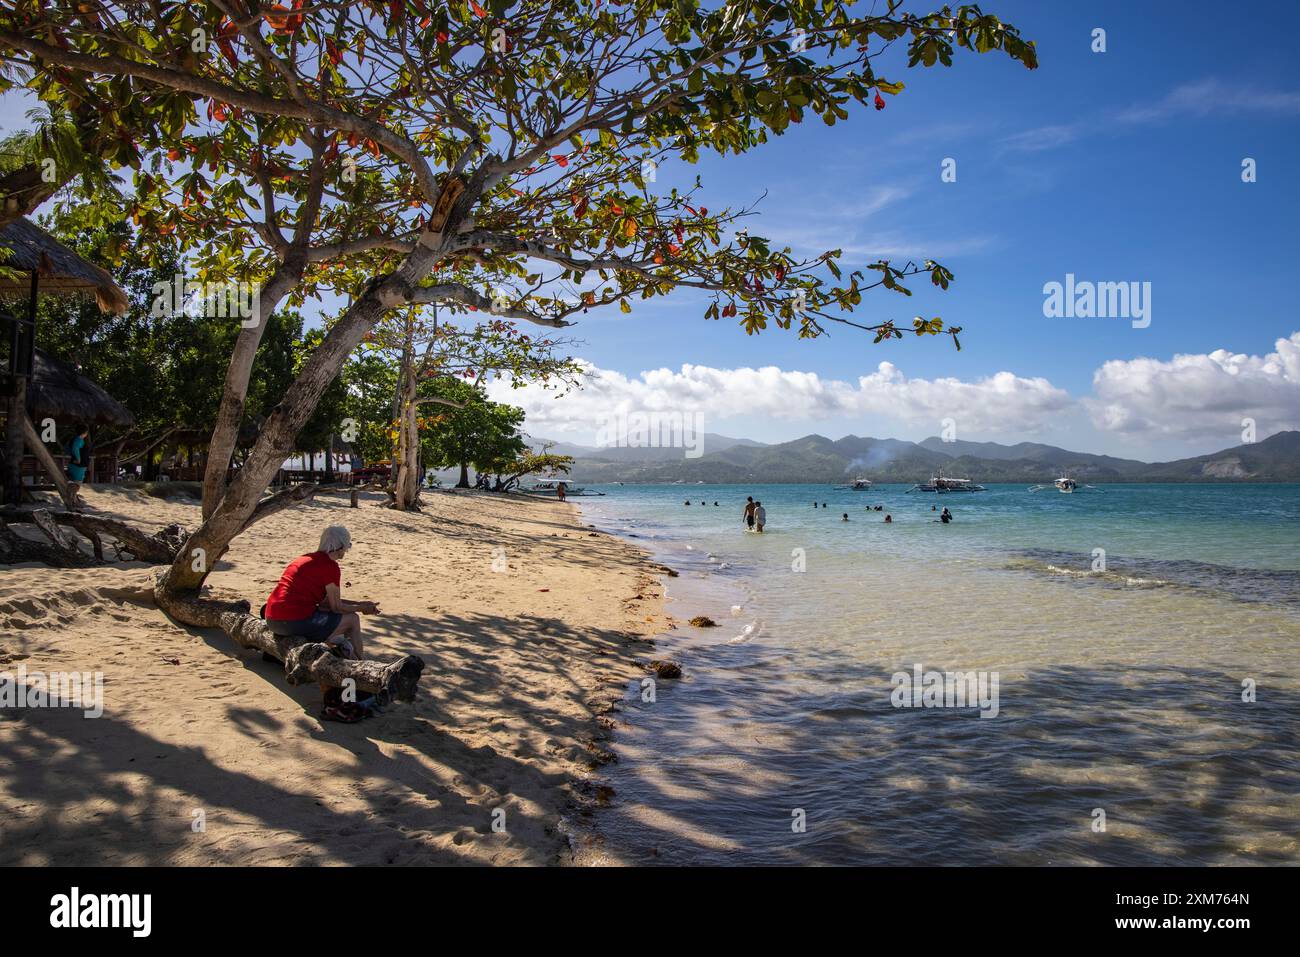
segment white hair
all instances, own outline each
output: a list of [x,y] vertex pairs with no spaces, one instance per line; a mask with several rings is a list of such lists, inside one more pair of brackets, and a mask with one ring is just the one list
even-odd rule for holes
[[341,525],[332,525],[326,527],[321,533],[319,545],[319,551],[327,553],[350,548],[352,544],[351,538],[347,528]]

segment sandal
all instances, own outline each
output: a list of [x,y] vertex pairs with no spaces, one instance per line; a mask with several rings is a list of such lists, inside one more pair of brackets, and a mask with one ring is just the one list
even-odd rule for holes
[[342,704],[344,705],[329,705],[323,708],[320,716],[322,720],[333,721],[343,723],[358,723],[365,717],[364,711],[352,705]]

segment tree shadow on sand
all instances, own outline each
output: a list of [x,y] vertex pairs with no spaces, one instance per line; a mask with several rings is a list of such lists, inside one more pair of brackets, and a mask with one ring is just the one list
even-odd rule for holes
[[[595,715],[622,697],[622,682],[601,689],[596,678],[642,646],[624,632],[606,629],[576,630],[546,616],[388,616],[374,646],[375,654],[420,653],[428,664],[417,699],[357,725],[318,722],[319,689],[285,686],[281,666],[235,649],[225,637],[191,628],[192,634],[230,656],[302,707],[258,708],[261,693],[223,698],[218,688],[199,714],[232,723],[252,748],[312,746],[311,757],[354,783],[347,806],[327,806],[309,782],[254,775],[247,763],[204,747],[201,728],[192,746],[165,742],[140,729],[149,722],[120,714],[112,693],[112,673],[106,675],[106,714],[95,720],[69,709],[37,709],[14,713],[0,742],[10,800],[23,809],[0,823],[0,863],[163,864],[179,859],[216,864],[271,863],[284,853],[309,862],[428,864],[492,861],[499,852],[515,862],[552,863],[567,847],[556,825],[575,799],[568,771],[594,765],[604,730]],[[492,833],[492,812],[506,808],[507,833]],[[192,810],[205,809],[206,831],[191,831]],[[63,848],[53,860],[41,847]]]

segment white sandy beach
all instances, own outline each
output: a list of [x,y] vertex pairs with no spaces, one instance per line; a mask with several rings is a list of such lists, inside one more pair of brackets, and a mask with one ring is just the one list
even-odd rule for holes
[[[320,690],[286,685],[280,665],[238,647],[223,634],[179,627],[155,608],[149,593],[155,567],[132,565],[73,571],[18,565],[0,570],[0,670],[104,672],[104,714],[91,720],[75,709],[0,710],[0,862],[7,865],[180,864],[550,864],[571,859],[564,831],[592,812],[597,789],[588,776],[605,754],[601,741],[613,724],[611,711],[654,652],[648,637],[668,628],[658,570],[638,549],[584,526],[574,505],[481,493],[426,492],[423,513],[402,513],[374,506],[380,495],[365,496],[358,510],[337,494],[277,513],[238,538],[209,581],[215,594],[261,605],[288,560],[314,549],[321,526],[346,523],[356,544],[343,563],[344,596],[379,601],[383,615],[365,619],[368,657],[419,654],[427,662],[417,699],[354,726],[319,721]],[[150,526],[197,523],[197,504],[152,498],[137,489],[87,491],[90,509]],[[491,566],[502,547],[509,567],[499,574]],[[497,809],[505,811],[503,833],[492,830]]]

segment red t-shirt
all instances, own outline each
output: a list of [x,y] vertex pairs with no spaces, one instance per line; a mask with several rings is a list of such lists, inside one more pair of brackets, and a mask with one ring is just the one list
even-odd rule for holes
[[329,584],[340,585],[341,573],[339,564],[323,552],[317,551],[297,558],[287,566],[266,604],[266,618],[282,621],[294,621],[310,617],[325,598],[326,588]]

